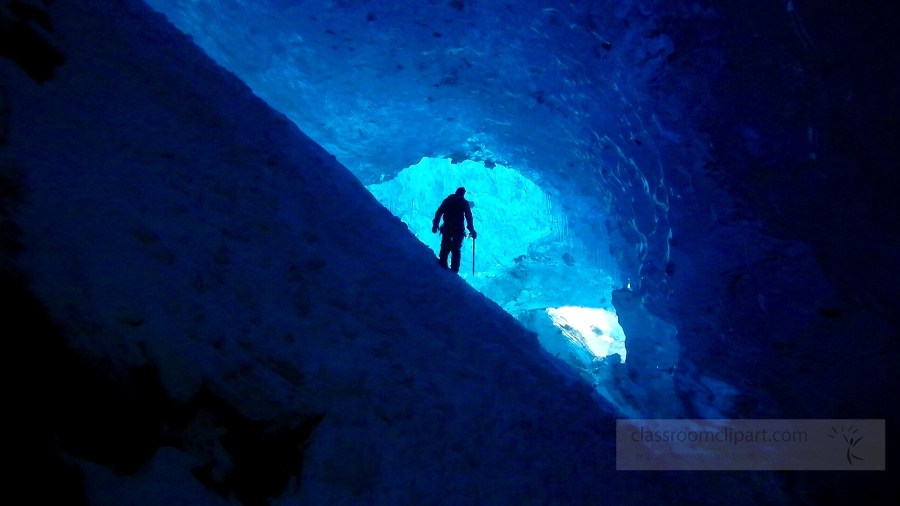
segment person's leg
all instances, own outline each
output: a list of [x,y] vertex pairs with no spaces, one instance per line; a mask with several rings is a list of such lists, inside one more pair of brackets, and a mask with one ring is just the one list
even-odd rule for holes
[[446,269],[449,268],[447,261],[452,249],[452,245],[451,236],[444,234],[442,236],[439,255],[438,262],[440,266]]
[[461,249],[463,237],[464,235],[460,234],[453,237],[452,245],[451,258],[451,264],[450,268],[453,272],[458,273],[460,268],[461,260]]

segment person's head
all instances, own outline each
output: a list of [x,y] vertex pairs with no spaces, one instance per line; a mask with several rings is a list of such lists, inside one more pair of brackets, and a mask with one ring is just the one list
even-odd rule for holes
[[466,191],[467,190],[463,187],[459,187],[456,191],[455,194],[462,197],[463,196],[465,195]]

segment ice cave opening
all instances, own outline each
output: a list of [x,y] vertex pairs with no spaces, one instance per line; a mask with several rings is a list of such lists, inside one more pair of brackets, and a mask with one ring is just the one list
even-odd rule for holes
[[[556,15],[537,5],[486,5],[471,11],[428,9],[385,2],[384,16],[375,12],[375,4],[334,2],[298,7],[292,2],[262,2],[253,6],[211,2],[190,3],[148,0],[216,60],[346,167],[388,209],[437,256],[440,238],[431,232],[431,220],[442,199],[463,185],[472,204],[478,237],[472,271],[472,240],[463,244],[461,277],[535,333],[546,351],[572,367],[623,412],[652,411],[676,397],[670,380],[656,381],[656,373],[674,368],[680,349],[676,329],[643,308],[644,301],[668,296],[670,240],[669,199],[675,195],[665,182],[659,139],[676,140],[639,87],[648,66],[621,65],[610,45],[594,46],[595,35],[565,37],[566,47],[555,45]],[[495,29],[501,19],[530,24],[530,29],[507,32]],[[669,40],[656,38],[660,56],[668,53]],[[427,31],[424,12],[441,13]],[[559,59],[555,54],[578,55],[583,50],[589,59]],[[629,332],[627,371],[623,328]]]
[[537,333],[539,340],[546,350],[581,371],[588,380],[596,383],[602,374],[594,363],[614,354],[623,363],[626,355],[624,331],[618,322],[611,295],[618,277],[602,250],[589,246],[568,227],[568,215],[554,198],[514,168],[491,162],[464,160],[457,163],[448,158],[423,157],[420,162],[401,171],[394,177],[367,187],[380,202],[405,223],[413,234],[435,252],[439,250],[440,236],[431,232],[433,215],[443,199],[461,185],[467,189],[466,198],[471,202],[478,240],[467,239],[462,250],[461,277]]

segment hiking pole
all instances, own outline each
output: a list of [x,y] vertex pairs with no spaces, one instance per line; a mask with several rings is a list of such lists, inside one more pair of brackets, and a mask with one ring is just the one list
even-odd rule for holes
[[473,242],[472,265],[472,269],[473,277],[475,274],[475,239],[473,236]]

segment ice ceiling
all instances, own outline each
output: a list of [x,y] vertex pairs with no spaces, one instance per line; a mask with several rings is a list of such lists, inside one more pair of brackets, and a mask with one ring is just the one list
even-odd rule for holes
[[678,120],[652,111],[647,86],[672,50],[671,41],[659,32],[646,36],[654,26],[631,2],[495,2],[337,1],[316,2],[273,0],[256,2],[151,0],[147,3],[164,13],[212,56],[347,166],[426,243],[438,243],[423,223],[455,186],[466,186],[475,203],[479,266],[469,281],[524,322],[533,321],[533,313],[567,305],[611,310],[610,290],[628,285],[644,293],[664,296],[669,230],[667,215],[671,194],[664,183],[659,143],[679,141],[666,122]]

